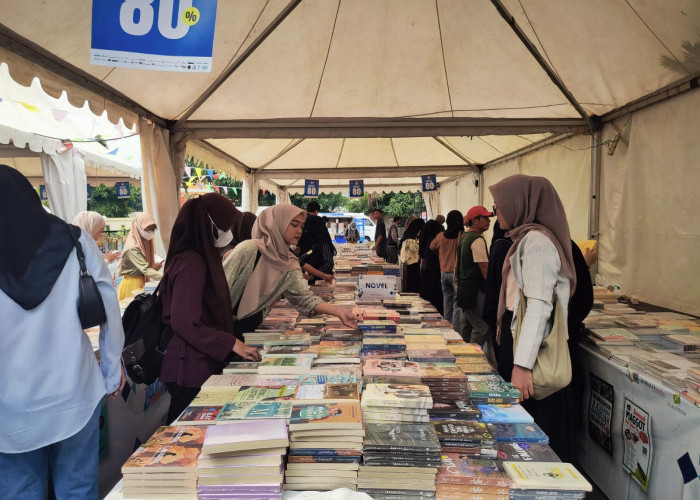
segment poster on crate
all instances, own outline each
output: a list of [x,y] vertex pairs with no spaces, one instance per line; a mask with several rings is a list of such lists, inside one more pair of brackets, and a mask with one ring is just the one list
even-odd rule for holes
[[589,405],[589,409],[588,428],[590,437],[607,451],[611,456],[613,453],[611,430],[612,414],[614,405],[614,387],[594,374],[590,372],[590,385],[591,391]]
[[624,448],[623,453],[623,467],[640,485],[644,491],[648,490],[651,469],[652,455],[652,443],[649,413],[627,398],[624,399],[624,411],[622,435]]

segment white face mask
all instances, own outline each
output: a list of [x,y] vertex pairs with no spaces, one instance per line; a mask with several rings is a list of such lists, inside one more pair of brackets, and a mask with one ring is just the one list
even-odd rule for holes
[[139,228],[136,228],[143,239],[149,241],[153,239],[154,235],[154,231],[152,230],[146,231]]
[[231,230],[223,232],[217,228],[218,238],[214,242],[214,246],[217,248],[222,248],[228,245],[233,239],[233,235]]

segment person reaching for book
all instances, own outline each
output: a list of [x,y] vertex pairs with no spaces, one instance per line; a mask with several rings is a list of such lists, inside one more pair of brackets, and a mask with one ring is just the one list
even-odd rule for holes
[[243,334],[255,330],[279,298],[284,297],[303,315],[320,314],[330,314],[336,316],[347,326],[355,328],[357,319],[352,310],[325,303],[311,292],[303,277],[299,262],[288,247],[298,244],[306,217],[306,212],[289,204],[279,204],[262,211],[252,229],[253,239],[239,244],[225,259],[223,265],[230,292],[230,300],[233,305],[233,314],[236,319],[234,327],[236,336],[241,340]]
[[133,291],[143,287],[147,278],[154,281],[160,281],[162,277],[161,267],[163,263],[155,261],[155,247],[153,239],[157,226],[154,217],[147,213],[140,213],[133,219],[131,230],[128,236],[122,252],[122,256],[118,270],[118,275],[122,277],[118,290],[118,300],[131,297]]
[[220,373],[233,353],[243,358],[254,361],[260,359],[256,348],[248,346],[234,335],[229,293],[218,249],[227,245],[232,239],[231,227],[235,218],[242,216],[230,200],[216,193],[208,193],[203,196],[189,200],[180,209],[172,231],[164,275],[159,290],[159,296],[162,302],[164,323],[169,324],[173,331],[173,336],[166,350],[159,378],[168,388],[171,398],[167,422],[171,422],[185,409],[198,393],[204,381],[214,374]]
[[[37,193],[26,178],[10,166],[0,165],[0,212],[5,215],[0,222],[0,230],[4,235],[0,243],[0,378],[3,387],[0,391],[0,498],[45,499],[49,467],[56,499],[98,499],[99,429],[101,402],[106,393],[113,398],[121,393],[125,382],[121,361],[124,335],[117,298],[110,275],[100,250],[88,234],[46,212]],[[77,237],[85,258],[85,267],[94,280],[104,305],[107,320],[100,326],[99,343],[101,359],[99,363],[81,324],[77,306],[80,301],[80,266],[70,231]]]

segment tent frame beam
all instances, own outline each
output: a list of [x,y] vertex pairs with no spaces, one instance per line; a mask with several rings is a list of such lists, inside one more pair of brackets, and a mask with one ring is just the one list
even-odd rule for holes
[[418,177],[427,173],[434,173],[442,177],[471,173],[475,168],[465,165],[455,165],[451,166],[424,166],[402,167],[384,167],[368,168],[364,167],[354,168],[318,168],[296,169],[282,169],[259,171],[254,174],[257,179],[352,179],[394,177]]
[[81,87],[147,119],[159,126],[166,128],[168,124],[168,120],[156,115],[131,99],[93,76],[64,60],[57,57],[33,42],[19,35],[0,23],[0,46],[5,48],[30,61]]
[[189,121],[183,124],[181,131],[192,131],[192,139],[269,138],[384,138],[450,136],[507,135],[520,134],[553,133],[586,133],[590,130],[585,119],[578,118],[548,119],[456,118],[423,118],[419,119],[383,118],[306,118],[299,119],[234,120],[222,121]]

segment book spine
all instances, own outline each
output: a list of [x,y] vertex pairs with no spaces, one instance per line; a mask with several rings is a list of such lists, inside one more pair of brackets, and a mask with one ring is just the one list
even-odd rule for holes
[[358,457],[362,456],[362,452],[355,450],[337,449],[315,448],[308,448],[304,449],[289,449],[289,456],[313,456],[320,457],[318,456],[338,457],[345,456]]
[[360,463],[362,457],[358,456],[310,456],[308,455],[298,456],[290,454],[287,460],[288,463]]

